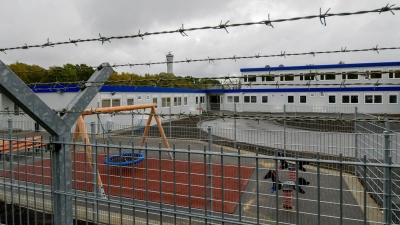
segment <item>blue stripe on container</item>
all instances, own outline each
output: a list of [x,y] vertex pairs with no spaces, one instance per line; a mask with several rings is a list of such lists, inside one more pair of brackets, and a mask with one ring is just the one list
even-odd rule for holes
[[275,88],[253,89],[237,89],[221,90],[223,89],[217,90],[207,90],[206,93],[209,94],[235,93],[260,93],[271,92],[269,93],[276,92],[286,92],[290,93],[299,92],[372,92],[395,91],[400,91],[400,86],[392,86],[388,87],[349,87],[343,88],[345,87],[339,88]]
[[[178,88],[153,87],[149,86],[110,86],[104,85],[100,90],[100,92],[144,92],[167,93],[205,93],[205,90],[196,89]],[[49,85],[47,86],[31,86],[31,88],[34,92],[39,93],[49,93],[56,92],[58,88],[61,92],[77,92],[81,89],[75,85],[71,86],[72,85]]]
[[396,66],[400,66],[400,62],[379,62],[377,63],[366,63],[344,64],[335,64],[321,65],[299,66],[277,67],[272,67],[250,68],[242,68],[241,67],[240,72],[256,72],[271,71],[275,71],[296,70],[305,70],[326,69],[336,69],[345,68],[366,67],[377,67]]

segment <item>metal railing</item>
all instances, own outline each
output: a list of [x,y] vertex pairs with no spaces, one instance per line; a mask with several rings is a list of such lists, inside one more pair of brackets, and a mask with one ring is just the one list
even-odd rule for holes
[[[2,138],[0,165],[0,210],[1,224],[27,224],[30,219],[38,224],[52,223],[54,195],[70,196],[73,200],[72,208],[74,219],[99,224],[219,224],[223,223],[236,224],[306,224],[396,224],[398,213],[396,205],[382,204],[375,196],[380,196],[387,202],[398,202],[399,173],[400,166],[392,155],[386,163],[384,154],[387,150],[386,140],[390,138],[392,150],[397,149],[397,133],[347,133],[312,131],[301,131],[268,122],[258,125],[256,121],[237,121],[233,130],[229,125],[234,125],[234,121],[203,121],[197,128],[198,118],[180,122],[193,125],[168,126],[164,123],[165,134],[172,149],[165,148],[157,129],[151,127],[144,146],[138,146],[142,139],[142,134],[110,132],[106,135],[97,133],[97,124],[90,123],[90,140],[66,141],[53,141],[43,133],[41,140],[33,142],[44,144],[30,149],[30,138],[38,132],[13,133],[12,126]],[[56,174],[51,173],[54,150],[58,144],[69,145],[75,149],[72,153],[72,170],[65,173],[71,173],[72,192],[55,191],[51,186]],[[133,155],[140,152],[144,155],[143,160],[135,164],[120,166],[106,164],[104,159],[129,153]],[[367,154],[366,143],[372,143],[376,155]],[[244,122],[251,127],[261,126],[257,129],[240,129]],[[382,188],[372,188],[374,183],[383,183],[389,184]],[[137,158],[116,159],[115,163],[138,159]],[[275,175],[264,179],[272,170]],[[172,152],[174,159],[169,159],[168,152]],[[275,191],[273,177],[278,181]],[[289,162],[286,167],[282,160]],[[355,161],[356,150],[359,157]]]
[[[363,156],[366,156],[366,162],[376,163],[393,164],[399,165],[398,157],[400,146],[398,141],[399,133],[390,129],[392,125],[395,129],[399,124],[392,124],[388,122],[384,123],[380,122],[359,122],[359,121],[355,123],[355,138],[356,154],[355,156],[358,162],[363,162]],[[356,167],[356,173],[359,177],[359,180],[365,173],[367,178],[363,182],[363,184],[374,200],[383,208],[392,208],[391,212],[384,211],[384,216],[391,219],[394,224],[400,223],[400,187],[399,183],[400,175],[400,171],[396,170],[390,171],[385,168],[375,167],[364,168],[360,167]],[[373,118],[376,116],[358,113],[356,110],[355,117],[357,118],[362,117]],[[392,192],[393,195],[389,199],[385,193]]]

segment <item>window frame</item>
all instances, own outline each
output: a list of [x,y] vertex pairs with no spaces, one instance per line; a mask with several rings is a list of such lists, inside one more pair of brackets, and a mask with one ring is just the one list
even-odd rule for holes
[[182,104],[182,98],[180,97],[174,97],[174,106],[181,106]]
[[[320,81],[329,81],[336,80],[336,72],[323,72],[325,73],[321,73],[320,76]],[[334,79],[327,79],[326,80],[327,76],[333,76]]]
[[[388,73],[388,79],[400,79],[400,74],[400,70],[389,70]],[[397,74],[399,75],[397,78],[396,75]]]
[[[267,75],[263,75],[262,78],[262,82],[275,82],[275,76],[273,74],[269,74]],[[270,80],[267,80],[268,77]]]
[[[373,70],[369,71],[366,71],[365,75],[366,73],[366,76],[364,78],[365,80],[370,79],[382,79],[383,77],[383,71],[381,70]],[[380,76],[379,78],[372,78],[372,76],[370,75],[377,73],[375,72],[379,72]]]
[[[295,81],[295,74],[293,73],[289,73],[287,74],[280,74],[280,78],[279,81],[284,82],[291,82]],[[287,77],[292,77],[292,80],[287,80]]]
[[[127,98],[127,100],[126,104],[129,105],[134,105],[134,98]],[[131,103],[131,104],[128,103],[132,102]]]
[[[300,73],[300,81],[314,81],[316,76],[317,76],[317,73]],[[305,79],[307,78],[312,78],[310,79]]]
[[[299,97],[299,104],[307,104],[307,95],[303,94],[300,94]],[[302,97],[306,98],[305,99],[305,102],[302,102]]]
[[[342,95],[341,102],[343,104],[359,104],[360,100],[359,102],[359,95],[357,94],[342,94],[341,97]],[[347,103],[343,101],[343,99],[344,97],[348,97],[349,98],[349,102]],[[357,97],[357,102],[353,102],[353,97]]]
[[[346,72],[342,72],[342,80],[359,80],[360,78],[359,71],[344,71]],[[349,79],[349,75],[357,75],[357,79]]]
[[162,102],[162,106],[160,107],[165,108],[169,108],[171,105],[171,97],[163,97],[161,98]]
[[157,97],[153,97],[152,100],[153,104],[156,104],[156,109],[158,106],[158,98]]
[[[388,96],[388,104],[398,104],[398,94],[394,93],[389,93]],[[390,96],[396,96],[396,102],[394,103],[390,103]]]
[[[268,102],[268,95],[262,95],[261,98],[261,103],[267,104]],[[264,101],[264,96],[266,99],[266,101]]]
[[248,83],[253,82],[257,82],[257,75],[251,74],[249,75],[244,75],[244,82],[250,82]]
[[[287,104],[295,104],[295,96],[293,95],[287,95]],[[289,97],[292,97],[292,102],[289,102]]]
[[[336,94],[332,94],[328,95],[328,104],[337,104],[336,98]],[[334,97],[334,102],[331,102],[331,97]]]
[[[383,94],[364,94],[364,104],[378,104],[383,104]],[[372,102],[368,102],[368,103],[367,102],[366,103],[367,99],[366,100],[367,96],[372,96]],[[381,102],[376,102],[376,96],[380,96],[381,98]]]
[[257,103],[257,96],[255,95],[247,95],[243,96],[243,103]]

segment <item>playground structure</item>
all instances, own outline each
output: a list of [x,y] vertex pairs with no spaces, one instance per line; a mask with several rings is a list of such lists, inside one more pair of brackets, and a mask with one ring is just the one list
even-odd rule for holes
[[[86,150],[86,157],[89,164],[91,170],[93,171],[92,164],[92,149],[90,145],[90,141],[84,121],[84,117],[95,114],[108,113],[114,113],[124,111],[144,109],[150,109],[150,114],[147,120],[142,138],[140,145],[142,147],[144,144],[153,118],[153,116],[156,122],[164,144],[165,148],[170,148],[169,144],[164,131],[160,120],[156,114],[156,104],[140,104],[136,105],[120,106],[113,107],[93,108],[84,110],[84,112],[79,116],[77,120],[75,129],[72,138],[74,142],[80,139],[84,140],[87,145],[85,146]],[[115,166],[127,166],[141,162],[145,156],[142,152],[138,153],[124,153],[117,155],[107,156],[104,162],[110,165]],[[98,190],[102,197],[105,198],[105,194],[100,174],[97,168],[97,180]],[[74,159],[75,152],[75,148],[74,144],[71,148],[72,159]],[[169,156],[171,159],[173,158],[171,152],[169,152]],[[131,160],[126,160],[122,161],[122,159],[126,159],[126,158]]]
[[[301,171],[306,172],[304,165],[308,165],[310,163],[301,161],[297,164],[281,159],[280,161],[281,165],[280,164],[279,170],[288,169],[289,173],[288,180],[282,183],[279,179],[275,171],[276,170],[269,170],[267,174],[264,177],[264,179],[270,179],[273,181],[273,185],[271,188],[271,192],[282,190],[283,194],[283,202],[282,207],[285,209],[290,210],[294,209],[293,202],[293,190],[296,190],[298,193],[305,194],[305,191],[300,187],[311,184],[305,179],[301,177],[297,177],[296,168]],[[284,157],[283,153],[279,152],[278,155],[280,157]]]

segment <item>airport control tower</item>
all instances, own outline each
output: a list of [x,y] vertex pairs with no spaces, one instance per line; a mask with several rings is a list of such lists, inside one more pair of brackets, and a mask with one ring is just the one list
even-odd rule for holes
[[170,52],[166,55],[167,63],[167,73],[173,73],[173,62],[172,64],[174,56],[175,55],[170,54],[172,53]]

